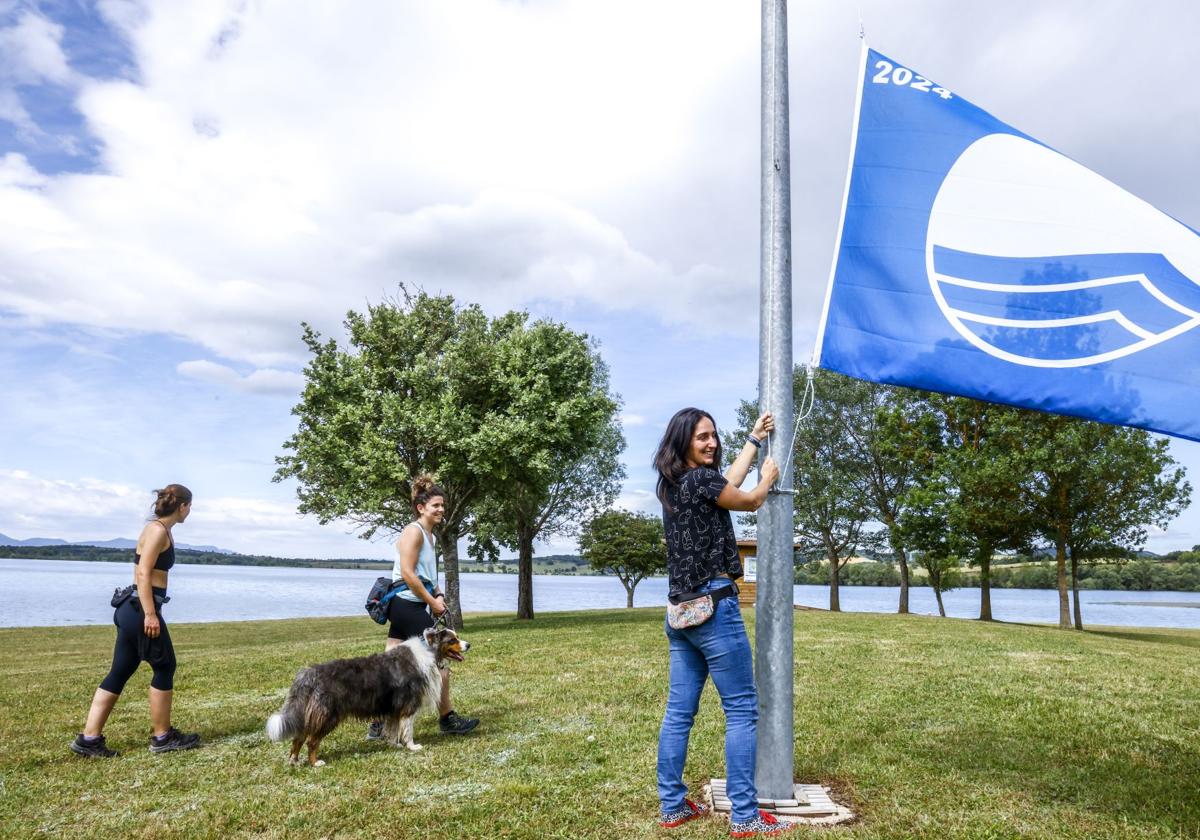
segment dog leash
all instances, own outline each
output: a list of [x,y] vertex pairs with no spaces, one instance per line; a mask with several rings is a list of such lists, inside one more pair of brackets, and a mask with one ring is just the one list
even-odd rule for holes
[[[439,615],[434,617],[433,629],[451,629],[448,620],[449,611],[448,609]],[[448,662],[443,661],[438,667],[450,674],[454,673],[450,669]]]

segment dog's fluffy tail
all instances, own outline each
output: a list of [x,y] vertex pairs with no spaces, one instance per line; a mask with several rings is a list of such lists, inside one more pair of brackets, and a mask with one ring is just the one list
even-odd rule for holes
[[267,718],[266,731],[270,741],[278,742],[293,737],[303,731],[305,708],[310,687],[304,678],[309,669],[304,669],[297,677],[281,710]]

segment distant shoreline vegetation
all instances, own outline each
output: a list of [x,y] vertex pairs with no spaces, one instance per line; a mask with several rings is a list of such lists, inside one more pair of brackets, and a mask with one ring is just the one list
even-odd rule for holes
[[[1189,551],[1175,551],[1161,557],[1141,557],[1128,561],[1110,561],[1079,565],[1079,590],[1200,592],[1200,545]],[[1055,561],[1021,557],[993,558],[990,576],[991,588],[1036,589],[1056,589],[1057,574]],[[838,571],[839,585],[855,586],[899,587],[900,581],[898,567],[888,561],[851,562]],[[811,561],[795,566],[794,583],[798,585],[829,585],[828,563]],[[955,588],[980,588],[979,572],[963,564],[959,569],[960,576]],[[912,574],[914,586],[927,585],[922,570],[917,570]]]
[[[367,558],[333,559],[303,558],[284,558],[269,556],[176,549],[176,558],[182,564],[344,569],[391,570],[393,561]],[[19,546],[0,546],[0,558],[130,563],[134,560],[134,550],[77,545]],[[581,557],[574,555],[550,555],[534,560],[535,574],[580,575],[596,574]],[[518,560],[514,559],[491,563],[478,563],[459,559],[460,572],[516,574]]]

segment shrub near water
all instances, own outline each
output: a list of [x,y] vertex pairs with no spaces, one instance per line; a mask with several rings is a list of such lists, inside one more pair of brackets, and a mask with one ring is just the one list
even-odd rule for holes
[[[442,738],[432,716],[419,719],[415,734],[426,750],[416,755],[363,741],[365,725],[347,722],[324,743],[325,768],[288,767],[285,745],[268,743],[262,729],[300,665],[382,649],[383,632],[364,618],[172,626],[178,654],[176,723],[204,734],[205,748],[156,757],[146,752],[148,668],[133,678],[105,734],[124,755],[114,761],[80,760],[66,751],[111,654],[112,627],[2,630],[0,638],[0,835],[8,837],[371,837],[658,838],[654,771],[657,730],[665,698],[666,648],[660,610],[623,610],[547,615],[521,624],[508,617],[468,617],[465,635],[473,644],[467,663],[455,666],[456,708],[484,719],[476,736]],[[862,819],[837,833],[854,838],[1189,837],[1200,835],[1200,738],[1200,632],[1171,630],[1064,632],[1049,628],[910,617],[805,612],[796,614],[795,766],[798,776],[831,784],[854,804]],[[713,689],[706,689],[685,776],[697,794],[702,780],[723,774],[722,716]],[[706,820],[671,833],[680,838],[725,837],[721,824]]]

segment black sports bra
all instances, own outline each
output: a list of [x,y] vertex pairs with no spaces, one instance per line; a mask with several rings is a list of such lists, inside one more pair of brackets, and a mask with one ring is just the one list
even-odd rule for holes
[[[169,571],[175,563],[175,554],[173,542],[168,532],[169,545],[164,551],[160,552],[156,560],[154,570]],[[140,563],[140,554],[135,550],[135,564]]]

